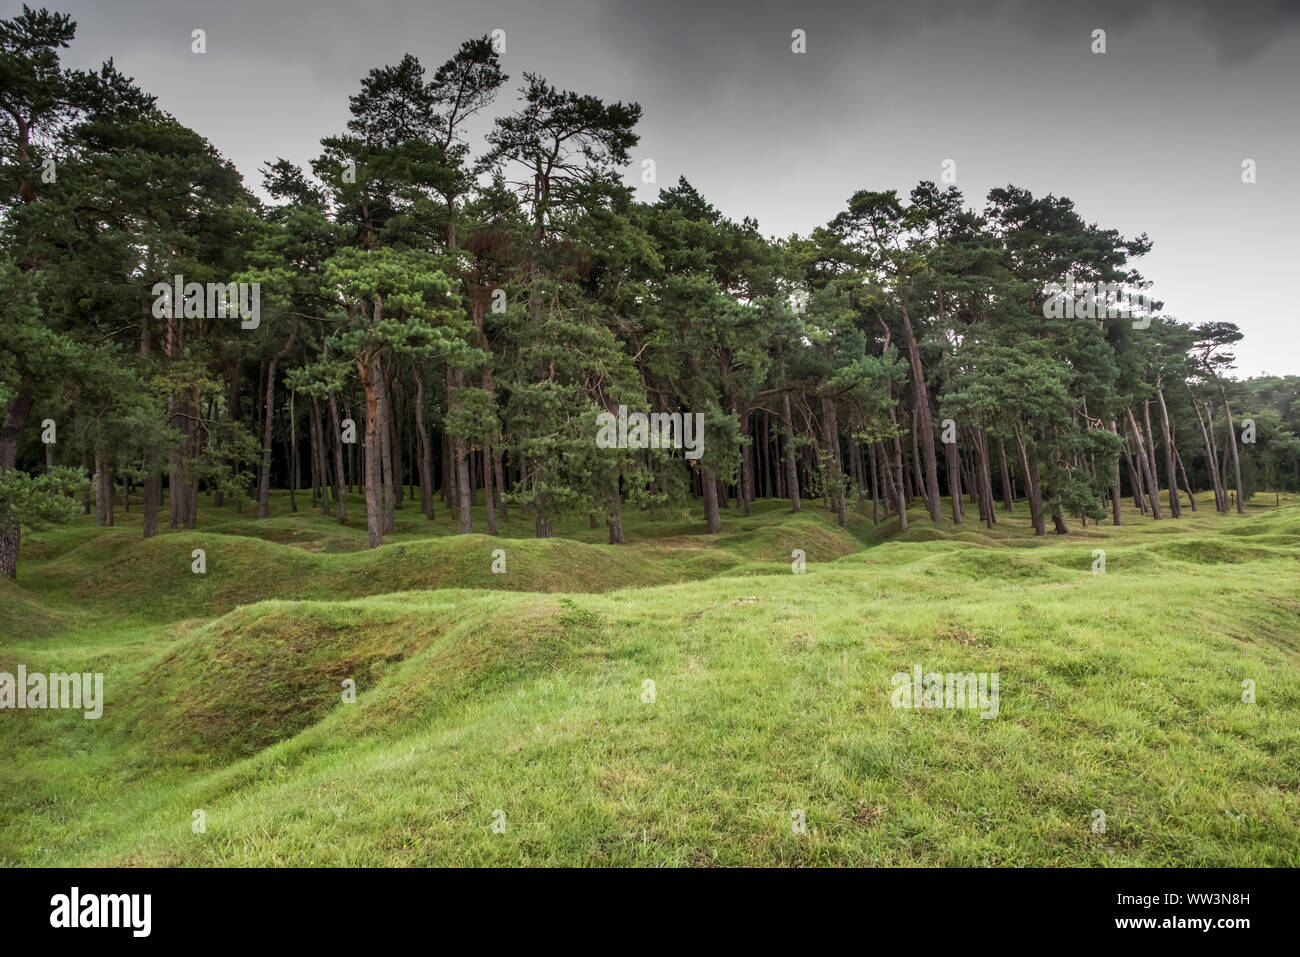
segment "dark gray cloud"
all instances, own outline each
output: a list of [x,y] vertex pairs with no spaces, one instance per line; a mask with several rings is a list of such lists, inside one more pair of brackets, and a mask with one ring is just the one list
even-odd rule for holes
[[[190,0],[45,0],[74,15],[81,27],[69,59],[87,66],[110,55],[169,111],[216,143],[256,187],[258,165],[279,155],[307,163],[322,136],[339,131],[347,119],[347,100],[365,71],[412,53],[433,69],[470,36],[505,28],[511,88],[497,106],[508,109],[523,70],[537,71],[560,86],[643,104],[644,119],[629,182],[637,182],[642,158],[655,159],[660,187],[685,174],[730,216],[755,215],[769,234],[804,232],[832,217],[856,188],[909,188],[921,179],[937,179],[944,159],[957,162],[957,184],[977,207],[990,187],[1009,183],[1073,198],[1084,217],[1130,234],[1147,231],[1156,247],[1141,265],[1171,313],[1188,322],[1231,318],[1248,333],[1238,353],[1240,372],[1300,372],[1299,316],[1289,286],[1297,251],[1294,225],[1300,218],[1300,133],[1295,104],[1300,56],[1300,4],[1278,0],[1099,0],[1060,4],[1013,0],[901,0],[892,3],[753,0],[402,0],[398,2],[226,0],[220,4]],[[1246,157],[1258,162],[1258,183],[1242,185],[1239,166]],[[208,54],[190,54],[190,31],[208,30]],[[790,33],[797,28],[807,32],[807,54],[792,54]],[[1107,30],[1107,54],[1090,53],[1090,33]],[[637,185],[651,199],[658,186]]]

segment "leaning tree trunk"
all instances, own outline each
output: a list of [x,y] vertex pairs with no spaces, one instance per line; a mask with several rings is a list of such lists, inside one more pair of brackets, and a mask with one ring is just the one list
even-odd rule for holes
[[932,521],[938,523],[941,519],[941,511],[932,420],[929,407],[929,397],[917,342],[906,306],[900,301],[913,383],[913,399],[925,472],[925,493]]
[[1230,406],[1226,397],[1226,392],[1221,383],[1219,387],[1227,421],[1228,440],[1230,444],[1231,454],[1235,473],[1236,491],[1236,509],[1239,514],[1244,514],[1243,486],[1237,439]]
[[1020,462],[1025,478],[1032,525],[1036,536],[1042,536],[1046,534],[1046,530],[1041,491],[1041,485],[1036,462],[1032,467],[1024,441],[1016,425],[1015,434]]
[[1052,509],[1052,516],[1055,534],[1064,535],[1069,533],[1068,526],[1064,519],[1059,501],[1054,501]]
[[1180,454],[1175,446],[1174,450],[1179,472],[1182,478],[1183,487],[1187,494],[1189,501],[1189,506],[1194,513],[1197,509],[1196,503],[1188,477]]
[[1176,452],[1166,404],[1160,382],[1157,381],[1157,396],[1160,413],[1165,454],[1166,476],[1169,491],[1171,516],[1175,518],[1180,518],[1182,513],[1176,477]]
[[919,420],[917,412],[913,409],[912,413],[910,434],[911,442],[910,462],[912,467],[909,477],[914,481],[914,487],[918,495],[927,501],[928,508],[928,494],[926,490],[926,482],[922,467],[922,457],[919,446]]
[[1147,489],[1147,498],[1150,504],[1153,519],[1160,520],[1162,516],[1158,493],[1158,485],[1151,470],[1151,460],[1148,456],[1142,432],[1130,407],[1126,411],[1129,423],[1132,428],[1136,447],[1135,455]]
[[1131,485],[1133,492],[1135,507],[1145,516],[1148,512],[1143,492],[1142,473],[1138,471],[1128,445],[1127,434],[1124,440],[1123,451],[1125,461],[1128,467]]
[[[1149,460],[1149,473],[1152,479],[1155,496],[1158,497],[1159,491],[1158,481],[1159,474],[1155,450],[1155,441],[1149,413],[1149,400],[1144,400],[1143,409],[1143,420]],[[1176,488],[1169,494],[1176,499]]]
[[[1121,489],[1120,456],[1117,451],[1113,461],[1111,491],[1112,516],[1113,526],[1122,526],[1122,504]],[[1109,422],[1112,433],[1118,436],[1117,421],[1113,419]]]
[[[1200,409],[1193,396],[1192,402],[1202,433],[1206,452],[1208,467],[1211,477],[1215,495],[1216,511],[1221,512],[1227,512],[1226,496],[1223,492],[1217,467],[1216,454],[1213,438],[1213,426],[1212,417],[1208,424],[1201,415]],[[1207,413],[1209,412],[1209,403],[1206,403]]]

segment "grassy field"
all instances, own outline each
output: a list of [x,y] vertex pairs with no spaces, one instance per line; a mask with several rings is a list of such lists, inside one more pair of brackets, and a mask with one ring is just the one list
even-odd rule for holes
[[[138,507],[107,530],[88,519],[25,537],[17,582],[0,581],[0,670],[104,672],[106,703],[99,721],[57,709],[0,712],[0,865],[835,865],[1300,866],[1300,504],[1263,496],[1242,515],[1217,516],[1205,498],[1181,520],[1156,522],[1129,511],[1121,528],[1073,524],[1069,536],[1033,539],[1025,512],[1000,513],[998,526],[933,524],[918,510],[907,534],[856,513],[845,531],[812,502],[797,516],[782,502],[759,502],[751,519],[724,511],[724,534],[709,538],[696,512],[627,516],[627,546],[612,547],[583,518],[557,525],[555,540],[539,541],[515,509],[500,538],[454,535],[445,509],[431,524],[409,502],[388,545],[368,552],[357,499],[351,528],[306,510],[293,515],[279,494],[270,519],[202,503],[200,529],[140,540]],[[999,674],[999,712],[891,707],[891,675],[928,671]],[[205,549],[207,574],[191,573],[192,549]],[[791,573],[792,549],[807,553],[806,574]],[[493,549],[505,549],[506,573],[492,573]],[[356,681],[356,703],[341,700],[344,680]],[[1105,574],[1093,574],[1094,549],[1105,550]],[[1256,701],[1242,701],[1244,680],[1254,681]]]

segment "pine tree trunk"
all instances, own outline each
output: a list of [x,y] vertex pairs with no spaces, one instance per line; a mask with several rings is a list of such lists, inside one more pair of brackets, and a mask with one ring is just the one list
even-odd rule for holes
[[[20,387],[19,391],[11,398],[0,431],[0,473],[8,472],[16,467],[18,448],[33,403],[30,393],[24,388]],[[9,579],[17,579],[16,570],[21,538],[21,523],[18,517],[12,515],[0,521],[0,575]]]
[[1054,532],[1059,535],[1069,534],[1068,526],[1064,520],[1059,501],[1054,501],[1052,509],[1052,517],[1054,525]]
[[[269,492],[273,421],[272,414],[274,385],[279,356],[270,359],[266,380],[264,421],[262,436],[262,450],[259,471],[258,494],[258,519],[266,519],[269,514]],[[175,488],[179,467],[174,465],[173,476],[173,499],[176,495]],[[173,500],[173,515],[175,515],[177,503]],[[175,528],[175,518],[172,527]]]
[[[82,493],[82,515],[89,515],[91,510],[93,495],[93,481],[85,487]],[[90,451],[83,450],[82,455],[82,469],[89,474],[92,473]]]
[[384,528],[384,508],[382,486],[379,411],[383,377],[381,357],[377,349],[371,349],[357,359],[358,373],[365,390],[366,404],[366,418],[363,461],[368,540],[370,548],[375,548],[382,544]]
[[794,441],[794,434],[791,404],[789,393],[783,393],[784,437],[785,479],[786,489],[792,504],[792,512],[797,513],[801,511],[800,492],[800,487],[795,456],[796,447]]
[[[469,459],[466,441],[462,436],[453,436],[452,444],[454,449],[457,499],[456,504],[459,521],[459,530],[462,535],[472,533],[472,522],[471,511],[473,491],[470,482]],[[539,502],[539,513],[542,508]]]
[[484,489],[485,512],[489,535],[499,535],[498,531],[495,504],[494,477],[491,462],[493,456],[490,437],[484,437],[482,453],[482,466],[481,470]]
[[833,505],[839,527],[847,527],[844,480],[839,439],[837,414],[833,400],[824,393],[821,397],[823,417],[823,438],[828,456],[829,482]]
[[1002,488],[1004,508],[1009,512],[1013,511],[1015,498],[1006,452],[1004,439],[999,435],[998,440],[998,448],[1002,481]]
[[114,485],[112,473],[111,457],[107,454],[101,445],[96,444],[94,453],[96,489],[95,493],[97,525],[101,527],[112,527],[114,523],[114,508],[115,504],[113,490]]
[[297,327],[297,318],[292,323],[290,335],[285,346],[271,358],[266,380],[261,467],[259,476],[258,519],[265,519],[269,513],[269,487],[273,426],[273,404],[276,369],[280,360],[287,356],[296,341]]
[[336,397],[332,392],[328,398],[334,440],[332,444],[334,451],[335,490],[337,507],[337,522],[346,526],[348,519],[346,495],[351,486],[345,471],[341,424]]
[[[1121,526],[1123,521],[1122,510],[1120,461],[1119,452],[1114,457],[1112,472],[1111,492],[1112,522],[1114,526]],[[1110,430],[1118,437],[1117,422],[1113,418],[1110,422]]]
[[[912,490],[915,495],[926,501],[927,508],[929,507],[928,492],[922,468],[922,457],[920,451],[918,416],[917,410],[912,410],[910,434],[911,444],[910,461],[912,468],[908,478],[913,482]],[[936,523],[939,519],[933,519]]]
[[718,534],[721,530],[721,521],[718,500],[717,481],[712,469],[706,466],[701,466],[700,471],[705,513],[708,534]]
[[[1155,450],[1155,442],[1149,412],[1150,400],[1143,400],[1143,420],[1149,465],[1149,469],[1154,497],[1158,499],[1159,495],[1159,474]],[[1170,494],[1176,496],[1176,491]]]
[[389,385],[388,427],[389,441],[389,453],[391,460],[390,480],[392,509],[396,510],[402,508],[403,496],[404,474],[401,453],[401,440],[400,419],[396,386],[398,381],[396,371],[393,380]]
[[330,503],[329,499],[330,487],[328,457],[324,426],[323,412],[319,398],[313,396],[311,413],[312,417],[312,427],[315,438],[314,447],[314,469],[318,473],[321,492],[321,507],[323,515],[328,516],[330,512]]
[[[453,462],[451,438],[445,430],[441,433],[442,441],[442,454],[441,458],[442,472],[442,493],[444,500],[444,504],[454,516],[458,515],[458,501],[454,495],[455,477],[455,471]],[[447,383],[450,389],[452,381],[449,373]]]
[[1162,427],[1162,432],[1165,455],[1166,475],[1167,485],[1169,489],[1170,512],[1172,517],[1181,518],[1181,504],[1179,500],[1178,487],[1176,477],[1176,450],[1166,404],[1161,385],[1158,379],[1156,389]]
[[395,500],[393,466],[392,435],[390,420],[392,413],[391,397],[387,380],[383,379],[377,383],[377,398],[379,441],[377,452],[380,458],[380,471],[382,486],[381,500],[383,509],[383,530],[386,535],[395,530]]
[[752,517],[752,504],[754,497],[754,460],[750,427],[750,417],[747,409],[737,408],[737,417],[740,424],[742,444],[740,470],[737,486],[737,503],[746,517]]
[[[459,533],[464,534],[472,533],[471,503],[472,490],[470,486],[467,449],[464,437],[452,434],[450,442],[453,461],[451,467],[455,489],[451,505],[459,520]],[[461,368],[453,369],[449,367],[447,371],[448,405],[453,408],[458,401],[458,390],[463,385],[464,372]],[[544,518],[545,510],[539,500],[538,511],[537,537],[549,537],[549,521]],[[547,534],[542,534],[544,527]]]
[[162,494],[161,489],[161,476],[154,466],[152,460],[152,456],[147,456],[144,461],[144,467],[146,475],[143,487],[142,518],[142,537],[146,539],[154,537],[158,531],[158,512],[161,507]]
[[1123,454],[1129,470],[1130,482],[1133,492],[1135,508],[1139,510],[1142,515],[1146,515],[1148,511],[1143,494],[1142,485],[1142,477],[1135,464],[1126,437],[1123,448]]
[[904,470],[901,438],[899,434],[898,423],[892,408],[890,414],[894,432],[893,436],[895,480],[897,499],[896,503],[900,521],[900,531],[906,531],[908,527],[907,504],[909,498],[905,489],[904,482],[905,475]]
[[1237,437],[1230,407],[1222,383],[1219,387],[1227,421],[1227,430],[1235,473],[1236,493],[1236,509],[1239,514],[1244,514],[1244,501],[1242,475],[1238,449]]
[[879,518],[879,481],[878,466],[875,442],[869,442],[867,446],[871,479],[872,513],[873,525],[878,524]]
[[1194,513],[1197,509],[1196,503],[1180,454],[1175,445],[1174,452],[1177,462],[1178,470],[1182,477],[1183,486],[1188,498],[1190,508]]
[[929,397],[917,342],[906,305],[900,301],[913,383],[913,396],[916,431],[921,433],[921,446],[924,458],[925,476],[924,489],[932,521],[937,524],[941,519],[941,510],[932,421],[929,408]]
[[609,545],[624,544],[624,535],[621,510],[621,499],[619,483],[619,476],[616,472],[612,483],[608,499],[608,513],[607,520],[609,531]]
[[996,522],[995,506],[992,488],[988,433],[981,423],[971,428],[976,440],[975,445],[979,461],[980,483],[983,502],[981,508],[986,527],[991,528]]
[[1214,478],[1214,470],[1211,443],[1202,417],[1197,402],[1193,396],[1191,403],[1193,409],[1197,416],[1198,426],[1201,431],[1207,464],[1207,472],[1211,478],[1212,492],[1214,496],[1216,511],[1219,510],[1219,500],[1217,483]]
[[1132,428],[1136,448],[1135,453],[1147,492],[1147,498],[1150,504],[1153,519],[1158,520],[1162,518],[1158,486],[1151,471],[1151,459],[1145,446],[1142,431],[1136,420],[1132,408],[1128,408],[1126,412],[1129,423]]
[[495,487],[497,498],[497,506],[500,512],[502,520],[508,520],[508,511],[505,499],[505,491],[506,487],[505,470],[503,464],[504,455],[494,448],[493,453],[493,467],[496,479]]
[[434,516],[433,493],[433,460],[430,434],[425,417],[426,402],[424,380],[417,361],[414,365],[414,377],[416,385],[415,420],[420,446],[420,484],[421,510],[431,521]]
[[296,499],[296,493],[300,483],[301,466],[300,457],[296,433],[296,416],[295,401],[296,393],[291,389],[289,393],[290,405],[289,419],[290,429],[291,470],[289,489],[289,496],[291,508],[291,513],[296,514],[298,510]]
[[956,442],[943,443],[953,524],[962,524],[962,491]]
[[1036,536],[1042,536],[1046,534],[1045,517],[1043,512],[1040,481],[1036,462],[1032,467],[1024,441],[1017,425],[1015,432],[1017,447],[1021,466],[1025,479],[1031,516],[1031,522]]

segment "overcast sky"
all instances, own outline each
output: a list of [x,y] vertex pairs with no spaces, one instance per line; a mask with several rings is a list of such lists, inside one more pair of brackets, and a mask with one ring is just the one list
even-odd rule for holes
[[[806,231],[829,220],[859,188],[909,190],[921,179],[939,180],[944,159],[955,160],[958,186],[978,209],[990,187],[1009,184],[1072,198],[1085,219],[1130,235],[1149,233],[1154,251],[1138,263],[1168,313],[1185,322],[1232,320],[1247,334],[1237,351],[1239,375],[1300,373],[1300,315],[1295,296],[1300,205],[1300,5],[1293,0],[1117,0],[1063,4],[1002,0],[902,0],[898,2],[710,2],[706,0],[420,0],[351,2],[304,0],[48,0],[80,25],[66,62],[89,67],[110,56],[169,112],[207,137],[259,188],[261,163],[281,155],[305,166],[321,137],[341,131],[361,75],[411,52],[432,71],[471,36],[505,30],[504,68],[511,78],[496,107],[510,109],[525,70],[539,72],[560,87],[642,104],[641,140],[627,178],[639,184],[642,158],[654,158],[660,187],[684,174],[730,217],[754,216],[769,236]],[[1249,157],[1257,163],[1257,183],[1242,184],[1240,164]],[[207,54],[190,53],[191,31],[207,32]],[[1092,30],[1106,30],[1107,53],[1090,52]],[[793,29],[807,31],[807,53],[791,53]],[[653,199],[657,186],[639,186],[643,199]],[[3,0],[4,17],[20,6]]]

